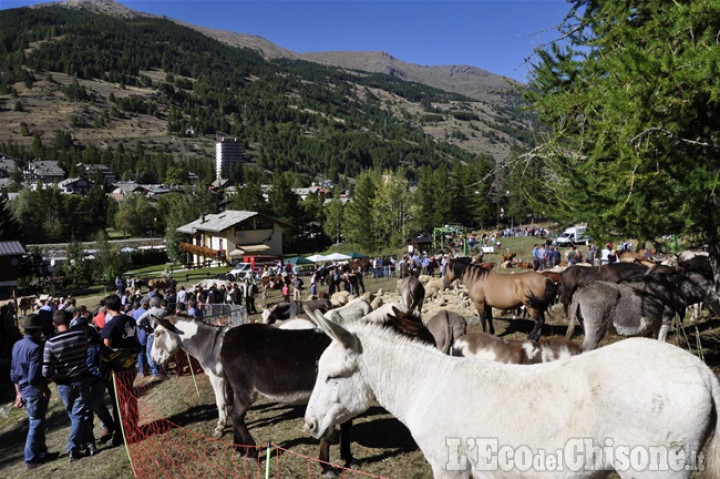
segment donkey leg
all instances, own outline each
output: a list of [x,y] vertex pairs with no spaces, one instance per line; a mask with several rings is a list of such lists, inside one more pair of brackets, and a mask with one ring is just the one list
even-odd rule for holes
[[333,431],[329,431],[325,436],[320,439],[319,450],[319,460],[321,461],[322,477],[326,479],[335,479],[338,475],[338,470],[330,465],[330,456],[329,452],[330,444],[330,437]]
[[340,455],[345,464],[345,467],[352,468],[359,468],[359,463],[352,455],[350,444],[351,444],[351,438],[350,433],[352,425],[352,420],[348,420],[340,425]]
[[213,435],[216,439],[222,436],[227,422],[226,384],[224,377],[220,377],[206,370],[206,374],[211,383],[215,397],[218,410],[218,419]]
[[235,449],[239,452],[245,449],[247,457],[256,458],[257,454],[256,444],[247,427],[245,421],[245,417],[248,409],[251,403],[250,396],[247,391],[233,388],[233,442]]

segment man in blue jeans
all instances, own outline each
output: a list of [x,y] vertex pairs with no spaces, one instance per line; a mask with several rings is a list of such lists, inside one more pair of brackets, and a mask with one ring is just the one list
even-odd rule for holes
[[45,418],[51,393],[47,382],[41,373],[43,345],[42,339],[43,323],[38,314],[32,314],[25,319],[24,326],[24,337],[13,345],[11,364],[11,379],[14,384],[16,392],[15,407],[20,408],[25,407],[29,420],[29,428],[24,448],[24,461],[27,469],[33,469],[42,463],[57,458],[59,453],[48,453],[45,438],[46,422]]
[[71,422],[70,432],[67,449],[69,461],[74,461],[82,457],[81,448],[85,448],[89,456],[95,455],[96,451],[92,430],[92,412],[90,406],[90,375],[86,362],[88,345],[85,333],[80,330],[71,330],[69,326],[71,319],[71,314],[64,310],[59,310],[53,317],[53,323],[59,333],[46,341],[43,353],[42,375],[47,379],[54,381]]

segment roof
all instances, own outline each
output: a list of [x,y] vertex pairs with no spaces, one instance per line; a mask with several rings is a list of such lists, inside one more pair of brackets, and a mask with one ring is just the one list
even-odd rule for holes
[[89,181],[88,180],[77,177],[73,177],[75,178],[68,178],[59,182],[58,185],[60,187],[66,186],[74,183],[81,182],[86,182],[84,183],[89,184],[93,183]]
[[19,241],[5,241],[0,243],[0,256],[7,256],[22,255],[27,253]]
[[28,171],[33,171],[37,174],[51,175],[60,176],[64,175],[64,171],[60,167],[58,161],[42,161],[41,160],[30,162],[27,166]]
[[228,210],[222,213],[206,215],[190,223],[176,229],[180,233],[193,234],[198,231],[214,232],[217,233],[225,230],[254,216],[259,214],[256,212],[241,210]]

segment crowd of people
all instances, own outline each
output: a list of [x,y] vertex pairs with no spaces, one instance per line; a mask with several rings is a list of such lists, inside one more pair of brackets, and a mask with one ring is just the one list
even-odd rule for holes
[[[71,424],[66,449],[68,459],[72,462],[96,454],[98,442],[111,447],[123,443],[119,420],[120,416],[114,396],[112,373],[128,388],[132,388],[137,359],[141,351],[137,333],[140,328],[132,317],[124,313],[120,296],[113,294],[103,298],[102,326],[94,322],[101,314],[94,316],[86,307],[77,306],[71,297],[59,304],[48,299],[37,311],[27,316],[23,324],[24,336],[13,345],[11,359],[11,380],[16,388],[15,406],[26,410],[30,422],[24,449],[24,461],[27,469],[32,469],[43,463],[58,457],[59,453],[49,453],[45,440],[46,418],[51,392],[49,384],[53,381]],[[102,428],[97,441],[93,429],[94,416],[100,421]],[[107,393],[113,410],[112,416],[105,405]],[[123,411],[123,416],[128,417],[128,411]]]
[[[254,301],[259,287],[251,280],[246,280],[204,288],[199,286],[190,291],[171,282],[164,295],[151,286],[143,292],[126,288],[122,280],[116,282],[119,294],[107,295],[94,310],[78,304],[74,297],[61,298],[43,297],[22,323],[24,336],[12,345],[10,378],[15,387],[15,406],[26,410],[29,422],[24,451],[25,466],[30,469],[58,457],[59,453],[49,453],[45,440],[48,406],[51,394],[50,383],[54,382],[71,425],[66,448],[68,460],[73,461],[95,454],[100,445],[115,447],[124,441],[119,425],[121,415],[127,424],[137,424],[138,413],[136,400],[123,401],[118,410],[113,379],[130,392],[137,376],[148,377],[150,382],[164,379],[166,373],[162,367],[154,363],[151,354],[154,339],[155,319],[174,313],[186,314],[202,319],[207,306],[219,303],[246,305],[249,314],[258,313]],[[98,435],[94,433],[94,418],[99,421],[102,428]],[[106,405],[109,399],[112,415]]]

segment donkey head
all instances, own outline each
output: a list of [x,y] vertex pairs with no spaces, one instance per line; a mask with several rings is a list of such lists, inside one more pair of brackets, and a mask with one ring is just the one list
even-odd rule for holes
[[373,403],[373,395],[363,381],[358,369],[358,359],[363,350],[357,336],[341,326],[327,319],[317,310],[312,311],[305,307],[305,312],[333,341],[325,350],[319,360],[316,382],[307,406],[305,418],[305,430],[318,439],[323,437],[333,430],[334,426],[355,417],[368,409]]
[[179,329],[176,325],[178,318],[177,316],[172,316],[160,318],[153,316],[157,325],[154,331],[155,339],[151,351],[152,360],[159,364],[165,364],[169,359],[182,345],[182,338],[185,334],[184,330]]

